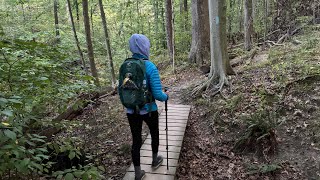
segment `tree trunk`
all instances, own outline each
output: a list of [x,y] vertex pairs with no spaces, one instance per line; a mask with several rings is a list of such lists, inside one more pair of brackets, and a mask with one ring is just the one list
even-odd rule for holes
[[229,0],[229,9],[230,7],[228,21],[229,22],[228,27],[228,39],[230,43],[231,41],[232,34],[232,30],[233,14],[233,10],[232,12],[233,8],[233,2],[234,4],[233,0]]
[[222,32],[221,25],[221,17],[226,16],[226,14],[222,15],[226,11],[222,9],[227,1],[215,0],[208,0],[209,7],[210,29],[210,42],[211,62],[211,66],[210,70],[209,79],[205,83],[201,85],[196,87],[192,94],[194,95],[198,95],[204,90],[210,90],[210,96],[214,96],[215,94],[219,93],[224,85],[228,83],[224,69],[223,54],[223,48],[221,45],[221,30]]
[[114,69],[113,63],[112,54],[111,48],[109,35],[107,25],[106,18],[103,6],[102,0],[99,0],[99,4],[101,16],[102,22],[103,27],[105,36],[106,46],[107,51],[109,59],[109,70],[111,75],[112,87],[115,87],[116,81],[116,79]]
[[167,48],[167,45],[165,40],[163,39],[166,39],[166,32],[165,34],[166,30],[165,19],[164,14],[165,10],[164,5],[164,1],[160,1],[162,2],[161,5],[161,10],[162,26],[162,30],[163,34],[162,32],[160,40],[161,38],[162,40],[162,45],[164,49]]
[[70,20],[74,36],[76,44],[80,58],[81,61],[83,65],[84,70],[87,76],[88,74],[88,73],[85,60],[83,54],[82,49],[81,51],[80,45],[77,34],[75,27],[74,21],[73,17],[72,12],[70,1],[71,0],[67,0],[67,3],[69,12]]
[[92,41],[94,41],[94,28],[93,19],[94,9],[93,0],[91,0],[91,1],[90,5],[91,3],[90,8],[90,15],[91,27],[92,33],[91,38],[92,36]]
[[228,42],[227,39],[227,6],[226,1],[222,1],[220,2],[219,3],[219,7],[218,11],[220,19],[220,25],[219,29],[220,35],[220,48],[221,46],[223,64],[224,72],[228,75],[234,75],[235,73],[231,67],[227,47]]
[[166,0],[166,22],[167,44],[168,49],[169,53],[170,61],[174,66],[174,45],[173,22],[173,11],[172,0]]
[[192,40],[191,49],[189,55],[189,62],[192,63],[196,63],[199,65],[209,62],[210,43],[209,30],[210,30],[209,25],[208,1],[206,0],[192,0],[192,7],[191,11],[192,15]]
[[245,50],[250,51],[252,48],[252,38],[251,38],[253,31],[253,17],[252,4],[252,0],[245,0],[244,7],[244,42],[245,40],[244,45]]
[[60,37],[59,26],[58,13],[58,9],[59,3],[58,5],[58,0],[54,0],[54,14],[55,26],[56,42],[59,43],[60,43]]
[[267,39],[268,27],[268,0],[264,0],[264,10],[265,8],[264,15],[264,22],[265,26],[264,35],[264,43],[265,43]]
[[90,63],[91,73],[94,78],[94,81],[95,85],[99,86],[99,82],[98,75],[95,62],[94,59],[93,49],[91,37],[90,26],[88,11],[88,0],[82,0],[83,14],[84,24],[86,36],[86,39],[88,51],[88,55]]
[[159,34],[159,11],[158,0],[154,0],[152,1],[153,3],[154,18],[155,30],[155,39],[156,37],[155,42],[156,42],[155,45],[156,49],[158,49],[160,45],[161,42],[159,42],[160,37]]
[[239,11],[238,16],[239,20],[238,18],[239,24],[239,33],[243,32],[242,31],[243,25],[243,1],[245,0],[240,0]]
[[181,31],[183,28],[186,32],[187,29],[188,17],[188,1],[186,0],[180,0],[180,14],[182,18],[183,23],[182,21],[181,24]]
[[80,21],[79,14],[79,7],[78,0],[74,0],[73,2],[76,9],[76,18],[78,25],[79,23],[79,19]]
[[188,0],[184,0],[184,6],[185,18],[184,16],[185,22],[184,21],[185,27],[185,31],[189,30],[188,29],[188,20],[189,22],[188,17]]

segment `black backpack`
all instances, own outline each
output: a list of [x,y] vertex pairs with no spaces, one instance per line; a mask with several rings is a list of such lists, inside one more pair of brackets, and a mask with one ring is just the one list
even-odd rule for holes
[[123,105],[127,108],[134,109],[137,114],[145,104],[152,102],[152,97],[147,84],[146,69],[145,63],[144,59],[128,58],[123,63],[120,68],[119,75],[119,93],[120,99]]

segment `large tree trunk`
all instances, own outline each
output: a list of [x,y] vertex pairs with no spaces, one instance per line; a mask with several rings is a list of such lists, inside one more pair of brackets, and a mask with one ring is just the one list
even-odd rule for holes
[[59,26],[58,13],[58,9],[59,3],[58,5],[58,0],[54,0],[54,14],[55,26],[56,42],[59,43],[60,41],[60,35]]
[[253,26],[253,15],[252,0],[245,0],[244,7],[244,40],[245,40],[244,44],[245,50],[249,51],[250,50],[252,49],[252,40]]
[[224,71],[227,75],[234,75],[235,73],[231,67],[227,48],[228,50],[227,43],[228,45],[227,36],[227,6],[226,1],[221,1],[223,2],[219,2],[219,9],[220,25],[220,31],[219,29],[220,35],[220,43],[222,54],[223,65]]
[[83,0],[82,2],[83,12],[84,24],[86,35],[86,39],[88,51],[88,55],[90,63],[91,73],[94,78],[94,81],[95,85],[99,86],[99,82],[98,75],[95,62],[94,59],[93,49],[91,37],[90,26],[88,11],[88,0]]
[[102,22],[103,27],[105,36],[106,46],[107,51],[109,59],[109,70],[111,75],[112,87],[115,87],[116,81],[116,79],[114,69],[113,63],[112,54],[111,48],[109,35],[106,20],[106,18],[103,6],[102,0],[99,0],[99,4],[101,16]]
[[166,0],[166,25],[167,41],[167,45],[169,53],[170,61],[172,63],[174,68],[174,38],[173,21],[173,11],[172,0]]
[[206,0],[192,0],[192,7],[191,11],[192,15],[192,41],[191,48],[189,56],[189,59],[190,63],[196,63],[199,65],[209,62],[210,41],[209,34],[209,24],[208,1]]
[[88,74],[88,73],[85,60],[83,54],[82,49],[81,51],[80,45],[77,34],[75,27],[74,21],[72,13],[72,9],[71,7],[70,0],[67,0],[67,4],[69,12],[70,20],[74,36],[77,48],[80,58],[81,61],[83,65],[84,70],[87,76]]
[[[208,0],[209,8],[210,30],[210,42],[211,62],[211,66],[210,70],[209,79],[202,84],[198,86],[193,90],[192,95],[199,95],[204,90],[209,90],[211,96],[212,96],[220,92],[223,86],[228,83],[224,66],[227,64],[224,61],[223,53],[224,49],[223,44],[224,38],[226,42],[226,37],[222,37],[222,34],[226,34],[226,32],[222,32],[223,30],[222,26],[226,25],[226,1],[216,0]],[[227,28],[224,26],[224,30]]]

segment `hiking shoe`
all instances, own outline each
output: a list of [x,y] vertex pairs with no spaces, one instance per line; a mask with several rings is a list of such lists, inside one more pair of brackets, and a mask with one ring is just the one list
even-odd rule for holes
[[163,161],[163,158],[160,154],[156,159],[155,161],[152,161],[152,168],[156,169],[157,168],[161,165]]
[[145,171],[143,170],[141,170],[140,175],[136,176],[135,175],[135,180],[142,180],[145,176]]

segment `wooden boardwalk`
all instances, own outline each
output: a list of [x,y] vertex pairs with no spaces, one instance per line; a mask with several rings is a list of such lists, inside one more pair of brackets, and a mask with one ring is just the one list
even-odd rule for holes
[[[166,136],[166,122],[164,106],[160,107],[159,126],[159,155],[163,155],[164,159],[162,165],[158,169],[154,170],[151,167],[152,157],[151,142],[151,138],[150,133],[141,148],[140,154],[141,156],[141,167],[146,173],[144,180],[174,180],[177,167],[178,167],[178,161],[180,153],[184,135],[191,107],[188,105],[180,105],[168,104],[168,135],[169,155],[169,172],[167,169]],[[133,164],[131,164],[126,173],[124,180],[134,180],[134,171]]]

